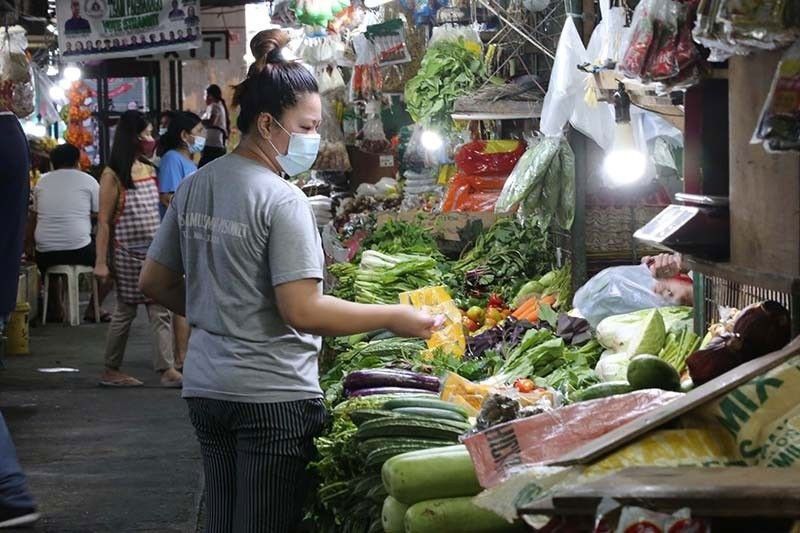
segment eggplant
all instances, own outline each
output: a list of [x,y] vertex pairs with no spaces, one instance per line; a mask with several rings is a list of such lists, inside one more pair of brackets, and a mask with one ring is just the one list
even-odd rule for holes
[[377,387],[373,388],[364,388],[355,390],[345,389],[345,394],[348,398],[390,394],[409,394],[427,396],[438,396],[438,394],[429,390],[409,388],[399,387]]
[[426,390],[438,393],[441,385],[439,378],[432,376],[406,370],[388,369],[370,369],[368,370],[360,370],[349,373],[344,380],[344,387],[349,390],[368,389],[379,387],[392,387],[409,388]]
[[744,350],[744,343],[738,335],[726,333],[713,339],[706,348],[698,351],[688,357],[686,362],[692,382],[696,385],[701,385],[725,373],[747,361]]
[[733,333],[742,339],[743,345],[743,354],[747,361],[781,349],[791,340],[791,324],[789,312],[783,305],[775,301],[765,301],[747,307],[738,314],[733,326]]

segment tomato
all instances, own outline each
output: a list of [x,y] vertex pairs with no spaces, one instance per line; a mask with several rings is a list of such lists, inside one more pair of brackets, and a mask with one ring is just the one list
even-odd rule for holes
[[492,320],[496,323],[502,321],[504,317],[501,310],[495,307],[490,307],[486,312],[486,318]]
[[533,391],[536,387],[534,382],[530,379],[518,378],[514,383],[514,387],[521,393],[529,393]]
[[485,313],[483,309],[477,306],[472,306],[467,312],[468,318],[475,322],[479,324],[483,323],[485,317]]
[[468,317],[463,317],[462,319],[462,323],[464,327],[465,327],[471,332],[477,331],[479,329],[479,325],[474,321]]
[[488,302],[488,307],[494,307],[501,308],[505,307],[505,302],[501,295],[496,293],[492,293],[489,297]]

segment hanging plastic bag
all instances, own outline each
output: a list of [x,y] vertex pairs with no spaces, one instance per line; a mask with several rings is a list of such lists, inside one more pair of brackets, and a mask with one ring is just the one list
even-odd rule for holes
[[426,342],[428,350],[432,351],[438,348],[455,357],[460,358],[464,355],[466,348],[466,340],[461,322],[461,314],[445,287],[439,286],[434,286],[401,293],[399,297],[400,304],[411,305],[419,310],[423,310],[434,316],[441,316],[444,320],[442,327],[434,332]]
[[777,67],[769,94],[765,102],[756,128],[751,143],[763,142],[765,149],[772,152],[792,150],[800,150],[800,121],[798,113],[800,109],[800,66],[800,40],[785,52]]
[[462,212],[489,212],[493,211],[506,180],[506,176],[481,176],[462,174],[457,174],[450,182],[447,192],[442,205],[442,211],[447,212],[453,211]]
[[356,57],[356,61],[353,70],[350,82],[350,100],[354,102],[357,101],[368,101],[380,98],[382,90],[382,77],[378,63],[375,48],[372,42],[367,39],[364,34],[359,34],[354,37],[352,41]]
[[389,151],[391,146],[386,137],[380,114],[370,114],[366,119],[363,131],[363,137],[359,144],[359,148],[366,152],[379,154],[383,154]]
[[20,26],[14,26],[7,28],[0,28],[0,109],[11,110],[18,118],[26,118],[35,111],[35,94],[32,69],[26,53],[28,45],[25,30]]
[[346,147],[344,135],[332,104],[328,99],[323,99],[322,108],[322,121],[319,133],[321,138],[319,152],[312,170],[325,171],[349,171],[351,167]]
[[614,267],[606,269],[595,276],[576,292],[573,303],[587,321],[595,328],[604,319],[610,316],[624,314],[644,309],[671,306],[671,302],[655,292],[657,281],[652,275],[648,267],[644,265]]
[[402,20],[398,18],[376,25],[368,26],[366,30],[366,36],[373,44],[376,50],[378,64],[383,67],[411,62],[411,56],[407,44],[405,26]]
[[457,150],[454,160],[459,170],[466,174],[485,176],[506,176],[510,174],[525,151],[526,146],[524,142],[516,140],[505,140],[487,141],[479,140],[466,143]]

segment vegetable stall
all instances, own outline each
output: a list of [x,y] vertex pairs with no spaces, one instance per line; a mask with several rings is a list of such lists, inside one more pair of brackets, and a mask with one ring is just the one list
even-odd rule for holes
[[[799,213],[797,146],[790,137],[797,120],[789,101],[797,96],[794,40],[800,35],[795,12],[782,3],[771,10],[709,2],[584,2],[580,28],[573,3],[479,0],[443,6],[389,2],[378,9],[384,18],[336,38],[305,35],[303,51],[332,85],[323,92],[336,127],[322,134],[347,145],[348,161],[320,168],[299,183],[324,211],[319,220],[328,266],[326,291],[357,303],[404,303],[441,317],[442,325],[429,340],[399,339],[386,330],[324,340],[320,381],[333,420],[317,442],[319,456],[312,466],[320,484],[307,507],[307,519],[318,532],[416,532],[593,531],[630,531],[690,531],[729,530],[732,518],[757,515],[754,505],[713,506],[730,498],[736,472],[761,480],[750,492],[769,511],[762,530],[780,531],[798,512],[766,502],[772,488],[762,469],[797,465],[797,376],[800,286],[800,224],[792,214],[788,236],[781,236],[779,213]],[[709,490],[706,495],[675,496],[675,479],[683,474]],[[662,277],[652,256],[664,252],[681,255],[678,270]],[[313,40],[345,42],[345,61],[334,52],[320,60]],[[407,113],[399,127],[386,114],[397,106]],[[636,498],[645,485],[659,495],[651,501]],[[718,472],[723,481],[717,493],[709,479]]]

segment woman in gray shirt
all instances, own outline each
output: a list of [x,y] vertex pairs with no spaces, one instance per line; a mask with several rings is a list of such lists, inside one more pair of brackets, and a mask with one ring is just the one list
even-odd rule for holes
[[236,151],[203,167],[179,186],[151,247],[140,281],[142,291],[189,321],[192,331],[183,378],[183,392],[203,452],[208,506],[207,531],[287,533],[297,527],[309,485],[307,466],[314,452],[313,438],[321,433],[326,416],[318,380],[317,360],[322,335],[339,336],[387,328],[402,336],[429,337],[435,325],[435,318],[404,305],[363,305],[322,295],[324,260],[313,212],[304,193],[281,177],[309,170],[318,152],[321,105],[316,80],[302,64],[283,60],[281,52],[289,37],[279,29],[259,33],[250,45],[258,59],[236,91],[235,102],[242,108],[237,123],[244,136]]
[[206,127],[207,133],[206,142],[199,163],[199,168],[218,158],[223,156],[227,153],[226,144],[230,129],[230,123],[227,106],[218,85],[212,84],[206,90],[206,100],[207,107],[205,112],[202,117],[204,126]]

